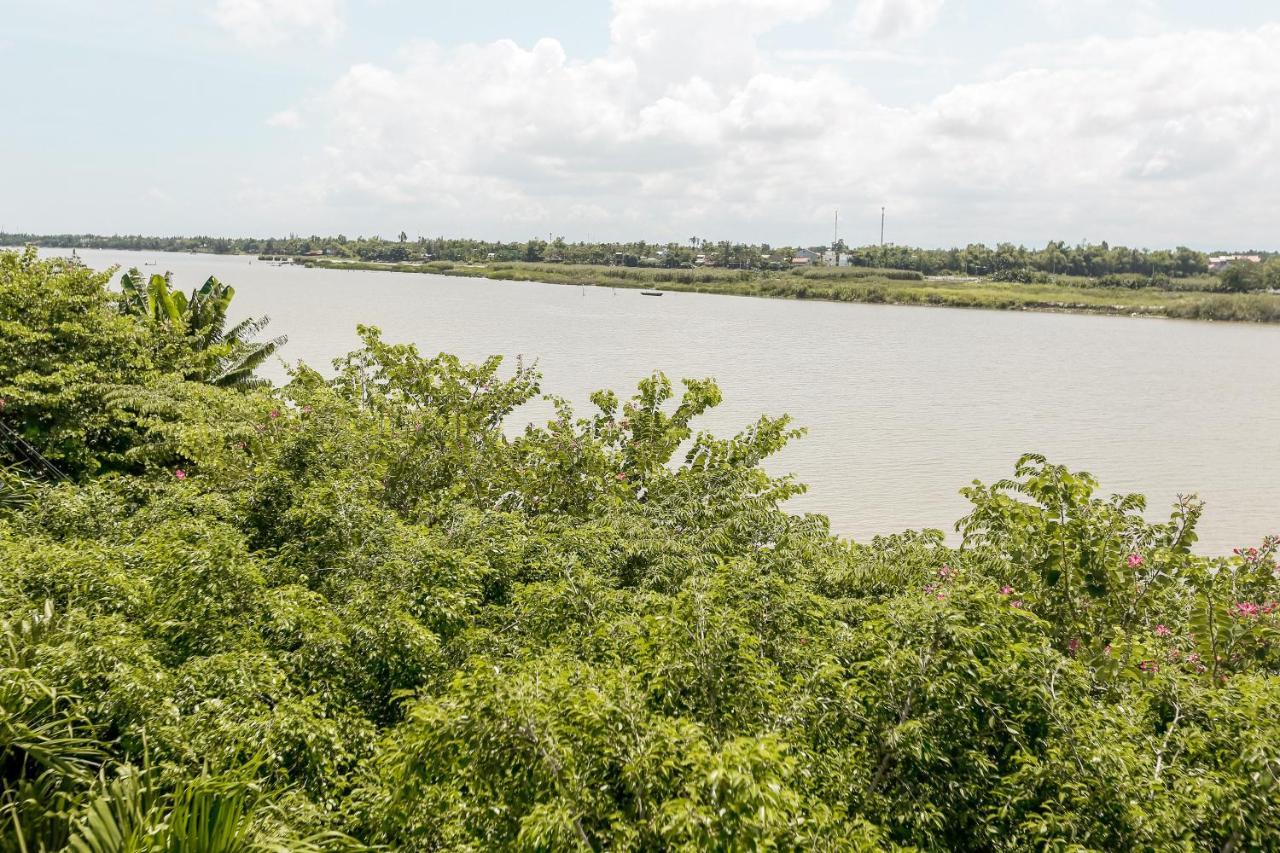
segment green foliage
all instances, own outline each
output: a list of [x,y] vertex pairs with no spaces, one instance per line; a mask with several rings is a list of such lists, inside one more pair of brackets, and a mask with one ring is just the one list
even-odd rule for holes
[[110,276],[61,259],[40,260],[33,249],[22,253],[0,252],[0,399],[4,400],[0,419],[53,462],[71,472],[90,471],[111,463],[133,438],[105,404],[104,397],[110,386],[142,380],[155,370],[155,352],[143,329],[111,310],[106,284]]
[[[106,289],[112,272],[96,273],[70,259],[39,260],[33,248],[22,253],[0,252],[0,430],[0,462],[22,466],[13,475],[40,478],[134,468],[148,431],[118,404],[123,399],[160,396],[147,391],[157,382],[173,387],[181,380],[245,389],[262,384],[252,372],[285,343],[283,336],[263,343],[252,340],[266,323],[265,318],[240,322],[228,329],[226,312],[234,291],[212,278],[188,297],[171,289],[165,276],[153,276],[145,285],[134,270],[124,275],[119,297]],[[156,407],[173,409],[165,393]],[[8,494],[13,487],[9,474],[1,494]]]
[[[764,417],[727,439],[697,430],[697,418],[721,401],[713,381],[644,377],[630,398],[600,391],[583,414],[554,398],[555,418],[515,434],[507,421],[541,390],[537,371],[494,358],[477,365],[387,342],[371,327],[329,378],[300,365],[284,388],[233,389],[190,379],[201,356],[185,317],[221,315],[217,285],[189,297],[159,285],[129,290],[141,322],[114,309],[101,276],[29,255],[6,256],[4,352],[36,343],[25,373],[4,377],[23,426],[59,423],[67,403],[56,383],[78,381],[102,427],[80,452],[111,464],[78,464],[67,483],[8,473],[0,515],[0,848],[20,850],[599,849],[1266,849],[1280,844],[1280,539],[1218,559],[1194,553],[1199,501],[1179,497],[1168,522],[1151,523],[1140,495],[1100,497],[1093,477],[1025,455],[1009,480],[965,489],[972,506],[955,549],[936,531],[908,532],[856,544],[831,537],[823,517],[790,515],[782,504],[803,487],[760,466],[798,434],[786,417]],[[853,285],[789,275],[799,286]],[[38,288],[39,307],[19,298]]]
[[1234,293],[1239,293],[1265,289],[1267,285],[1263,267],[1259,264],[1245,262],[1231,264],[1220,274],[1220,286],[1223,291]]
[[253,339],[270,323],[267,317],[245,319],[228,329],[227,313],[235,291],[212,276],[188,297],[179,291],[173,291],[168,275],[153,274],[145,283],[135,267],[121,278],[121,303],[126,313],[141,318],[154,327],[185,339],[193,351],[194,365],[186,371],[186,378],[206,382],[221,387],[255,387],[263,383],[252,375],[256,369],[288,341],[284,335],[262,343]]

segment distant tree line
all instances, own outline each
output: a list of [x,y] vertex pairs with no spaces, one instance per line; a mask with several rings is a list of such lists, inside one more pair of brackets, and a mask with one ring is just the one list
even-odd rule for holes
[[[209,253],[300,256],[309,254],[378,262],[404,262],[432,260],[459,262],[514,261],[681,268],[699,265],[752,269],[788,269],[796,253],[805,248],[821,253],[833,248],[829,245],[802,247],[715,241],[694,236],[683,242],[568,242],[564,238],[497,241],[439,237],[410,239],[403,230],[393,240],[375,236],[301,236],[293,234],[283,238],[169,237],[77,234],[43,235],[0,232],[0,245],[32,244],[47,247],[205,252]],[[996,276],[1013,280],[1034,273],[1100,278],[1111,275],[1180,278],[1209,274],[1208,254],[1182,246],[1172,249],[1142,249],[1098,243],[1069,244],[1053,240],[1038,250],[1006,242],[992,247],[979,243],[945,249],[930,249],[899,245],[849,247],[842,241],[834,246],[854,266],[914,270],[926,275]]]

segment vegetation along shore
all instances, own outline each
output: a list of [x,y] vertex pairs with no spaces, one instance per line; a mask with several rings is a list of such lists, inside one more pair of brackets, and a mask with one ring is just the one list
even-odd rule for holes
[[695,237],[686,242],[571,243],[562,239],[507,242],[444,238],[328,237],[242,238],[0,234],[0,243],[60,247],[248,254],[321,268],[416,272],[506,280],[848,302],[1149,316],[1180,319],[1280,323],[1280,256],[1264,252],[1212,255],[1183,247],[1167,250],[1055,241],[1038,250],[1006,243],[991,247],[975,244],[945,250],[894,245],[851,247],[839,241],[832,245],[807,247],[715,242]]
[[1280,292],[1224,292],[1218,278],[1207,276],[1156,286],[1129,278],[1045,277],[1041,280],[1011,281],[994,277],[968,278],[926,277],[915,271],[856,267],[785,270],[694,269],[690,270],[512,262],[457,264],[450,262],[398,263],[301,258],[297,261],[314,268],[381,270],[590,286],[644,288],[715,294],[864,303],[1151,316],[1180,319],[1280,323]]

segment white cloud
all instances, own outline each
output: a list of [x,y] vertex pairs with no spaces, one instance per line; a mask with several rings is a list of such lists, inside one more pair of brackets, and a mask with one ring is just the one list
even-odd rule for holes
[[258,46],[279,45],[301,37],[327,42],[335,40],[343,28],[340,0],[218,0],[211,12],[213,19],[238,40],[246,44]]
[[[911,107],[890,107],[874,99],[844,68],[781,61],[756,42],[769,28],[818,15],[827,4],[726,0],[617,0],[610,49],[595,58],[574,59],[551,38],[524,48],[508,40],[453,49],[421,44],[405,50],[395,65],[355,65],[309,108],[324,131],[317,172],[308,178],[334,210],[367,204],[424,231],[512,236],[546,232],[667,238],[693,233],[741,239],[821,240],[836,205],[847,223],[866,209],[867,232],[849,239],[870,239],[880,203],[889,204],[901,241],[932,244],[1023,235],[1154,243],[1271,243],[1269,205],[1280,177],[1280,24],[1242,32],[1201,31],[1041,45],[1006,55],[983,76]],[[712,43],[727,18],[735,21],[735,58],[731,63],[688,46]],[[1208,205],[1216,211],[1221,234],[1204,231]]]
[[304,123],[301,115],[298,110],[290,108],[276,113],[266,119],[266,125],[272,127],[291,129],[296,129],[302,127]]
[[643,67],[645,72],[639,83],[647,88],[678,82],[696,76],[717,83],[730,83],[761,66],[757,40],[759,36],[783,24],[810,20],[828,8],[830,0],[615,0],[613,17],[610,28],[614,54]]
[[860,0],[853,17],[853,29],[859,35],[876,40],[891,40],[920,35],[932,28],[940,16],[945,0]]

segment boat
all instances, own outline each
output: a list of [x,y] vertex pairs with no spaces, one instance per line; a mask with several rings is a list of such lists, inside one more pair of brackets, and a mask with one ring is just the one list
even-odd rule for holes
[[642,290],[640,294],[647,296],[662,296],[665,294],[659,290]]

